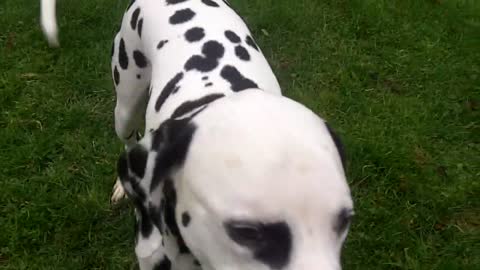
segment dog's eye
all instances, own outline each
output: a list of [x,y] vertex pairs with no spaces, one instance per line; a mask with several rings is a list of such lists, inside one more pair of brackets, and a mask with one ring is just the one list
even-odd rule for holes
[[347,229],[350,224],[352,219],[354,215],[354,213],[352,209],[343,208],[338,215],[337,221],[335,225],[335,231],[340,235]]
[[288,263],[292,249],[293,237],[289,225],[284,221],[280,221],[272,223],[268,223],[247,221],[230,221],[223,224],[228,236],[236,243],[252,251],[254,258],[266,264],[272,269],[283,269]]
[[257,223],[241,221],[230,221],[225,223],[225,228],[228,236],[234,241],[238,244],[243,246],[250,247],[258,246],[258,244],[262,242],[263,238],[262,228],[263,226],[261,224]]

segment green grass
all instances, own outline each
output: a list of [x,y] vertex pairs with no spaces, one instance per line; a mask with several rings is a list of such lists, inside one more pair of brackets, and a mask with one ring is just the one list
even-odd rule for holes
[[[428,0],[237,0],[232,3],[246,19],[278,76],[285,94],[307,105],[332,123],[343,137],[348,151],[348,175],[355,201],[357,214],[344,250],[344,269],[479,269],[480,259],[480,1]],[[113,123],[114,94],[109,69],[110,45],[128,1],[86,0],[59,0],[58,12],[62,47],[57,50],[48,48],[38,25],[39,1],[3,0],[0,4],[0,209],[0,269],[133,269],[135,264],[133,248],[133,217],[131,209],[125,205],[112,209],[109,204],[109,196],[114,181],[116,159],[122,147],[114,132]]]

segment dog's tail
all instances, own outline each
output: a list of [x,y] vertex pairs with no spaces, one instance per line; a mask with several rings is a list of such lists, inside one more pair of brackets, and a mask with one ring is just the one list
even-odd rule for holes
[[59,45],[58,34],[58,30],[56,16],[56,0],[41,0],[41,24],[42,30],[48,42],[51,47],[58,47]]

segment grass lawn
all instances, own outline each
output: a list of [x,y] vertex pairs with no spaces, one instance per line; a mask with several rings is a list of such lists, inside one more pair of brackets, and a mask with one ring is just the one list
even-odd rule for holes
[[[307,105],[332,123],[344,139],[348,153],[348,175],[355,201],[357,214],[344,250],[344,269],[416,269],[461,270],[479,269],[480,261],[480,1],[474,0],[232,0],[232,4],[246,19],[278,76],[285,94]],[[136,266],[133,245],[133,213],[127,204],[111,209],[109,198],[115,175],[115,164],[122,147],[113,129],[114,92],[109,69],[111,43],[128,0],[62,0],[58,3],[61,49],[49,49],[39,27],[39,0],[0,0],[0,194],[0,269],[132,269]]]

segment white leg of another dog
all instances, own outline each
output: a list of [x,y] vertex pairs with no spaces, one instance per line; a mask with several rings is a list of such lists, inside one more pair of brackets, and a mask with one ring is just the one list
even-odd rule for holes
[[46,37],[48,42],[51,47],[59,47],[58,34],[58,30],[56,16],[56,0],[41,0],[41,24],[43,32]]
[[121,183],[119,178],[118,177],[113,188],[113,194],[112,192],[111,202],[114,204],[118,202],[125,197],[125,191]]

